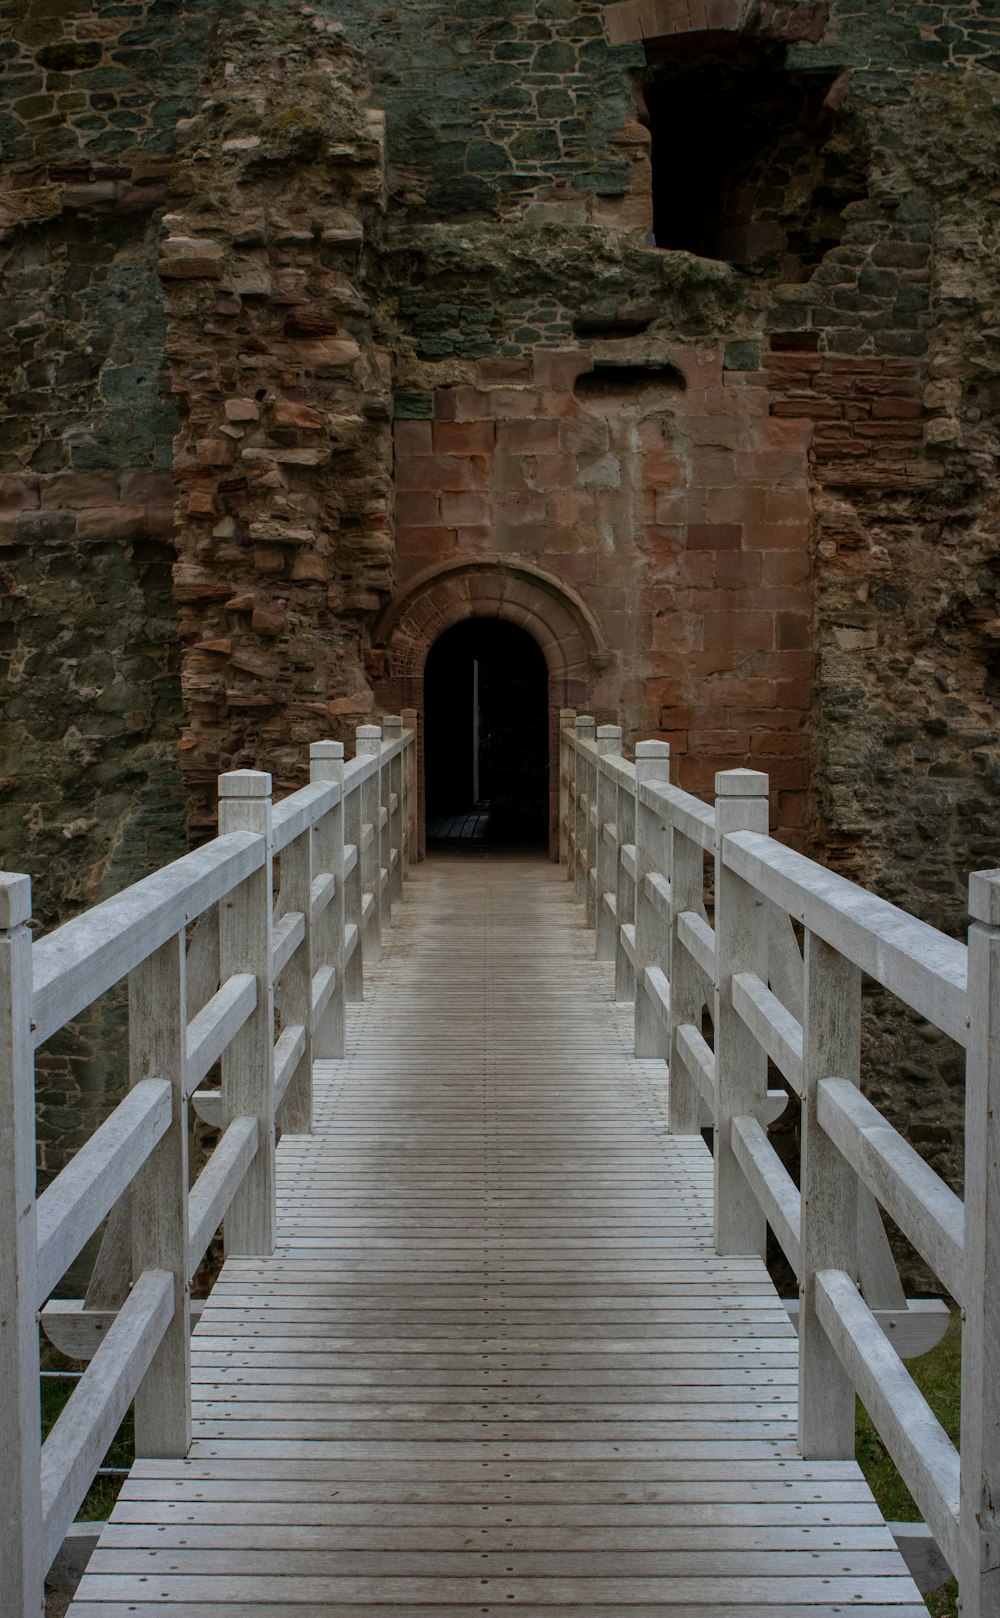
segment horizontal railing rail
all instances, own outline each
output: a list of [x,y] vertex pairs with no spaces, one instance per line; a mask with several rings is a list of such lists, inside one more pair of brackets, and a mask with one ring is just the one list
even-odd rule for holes
[[[992,1321],[1000,1284],[1000,1222],[996,1168],[1000,1143],[1000,870],[971,878],[969,944],[959,942],[769,837],[767,776],[748,769],[717,775],[714,808],[669,783],[668,745],[640,741],[633,764],[622,756],[621,729],[564,711],[561,717],[560,852],[602,959],[615,962],[615,998],[634,1001],[636,1054],[669,1063],[669,1128],[685,1135],[712,1126],[715,1167],[715,1241],[719,1254],[762,1254],[769,1227],[799,1281],[796,1317],[800,1341],[799,1444],[807,1459],[854,1457],[854,1401],[859,1394],[961,1587],[964,1614],[986,1618],[1000,1611],[1000,1525],[993,1481],[1000,1472],[1000,1345]],[[966,1163],[964,1203],[861,1091],[863,974],[966,1051]],[[931,1413],[902,1361],[937,1342],[950,1315],[944,1303],[904,1299],[879,1212],[889,1215],[963,1311],[961,1447],[956,1449]],[[768,1140],[767,1127],[791,1093],[801,1104],[799,1185]],[[778,1070],[788,1090],[767,1091],[769,1063]]]
[[[414,831],[415,727],[394,716],[357,731],[357,758],[345,764],[341,743],[313,744],[310,783],[272,807],[270,775],[238,770],[220,778],[219,836],[32,944],[29,878],[0,873],[0,1329],[0,1428],[6,1465],[0,1477],[0,1566],[4,1571],[4,1611],[38,1618],[44,1580],[122,1418],[134,1401],[136,1456],[185,1456],[191,1439],[190,1283],[221,1226],[227,1254],[267,1254],[275,1247],[275,1138],[312,1130],[312,1062],[344,1056],[346,1002],[359,999],[410,862]],[[122,981],[128,984],[128,1091],[40,1197],[35,1192],[35,1050]],[[89,1363],[44,1445],[39,1422],[38,1313],[55,1346]],[[53,1291],[106,1219],[108,1224],[95,1272],[120,1275],[117,1295],[91,1308],[51,1298]],[[188,1103],[221,1134],[193,1186],[188,1185]],[[202,1087],[214,1071],[221,1076],[217,1090]]]

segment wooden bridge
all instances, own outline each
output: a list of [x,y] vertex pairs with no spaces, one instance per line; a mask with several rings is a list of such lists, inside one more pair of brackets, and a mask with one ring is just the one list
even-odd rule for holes
[[[767,778],[748,770],[719,775],[714,809],[669,784],[666,745],[641,742],[627,763],[618,729],[562,715],[561,865],[498,854],[412,864],[416,737],[397,719],[361,729],[353,762],[332,742],[313,746],[311,784],[272,807],[267,775],[241,771],[221,778],[219,838],[32,945],[28,878],[0,881],[0,1433],[0,1564],[5,1615],[38,1617],[45,1573],[82,1534],[72,1521],[123,1413],[135,1399],[137,1461],[78,1587],[71,1617],[401,1618],[412,1609],[454,1618],[519,1611],[724,1618],[923,1614],[904,1535],[885,1526],[853,1459],[857,1388],[961,1585],[965,1618],[1000,1614],[997,1164],[1000,872],[973,877],[968,948],[781,846],[767,835]],[[965,1207],[860,1092],[862,973],[967,1048],[967,1148]],[[35,1201],[33,1050],[127,977],[130,1085],[121,1106]],[[964,1309],[961,1455],[938,1426],[897,1354],[935,1340],[942,1310],[903,1299],[877,1212],[882,1206]],[[38,1422],[38,1309],[48,1335],[89,1366],[44,1446]],[[797,1187],[768,1142],[767,1125],[790,1095],[801,1098],[802,1166]],[[761,1262],[769,1225],[799,1278],[798,1335]],[[56,1298],[65,1271],[108,1218],[89,1298],[77,1305]],[[227,1261],[199,1315],[189,1284],[221,1222]],[[189,1190],[189,1108],[222,1131]]]

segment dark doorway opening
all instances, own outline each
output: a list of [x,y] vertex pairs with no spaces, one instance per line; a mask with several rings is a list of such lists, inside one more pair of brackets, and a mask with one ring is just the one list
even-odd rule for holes
[[425,793],[428,843],[435,846],[472,844],[548,846],[548,670],[541,649],[525,630],[499,619],[473,619],[447,630],[432,647],[426,663],[424,689]]

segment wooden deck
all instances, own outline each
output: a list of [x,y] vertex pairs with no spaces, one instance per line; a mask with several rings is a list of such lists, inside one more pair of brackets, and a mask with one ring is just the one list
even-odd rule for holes
[[316,1132],[279,1145],[280,1240],[273,1259],[228,1261],[194,1338],[195,1441],[188,1460],[138,1463],[71,1607],[71,1618],[250,1615],[254,1618],[401,1618],[406,1610],[482,1617],[516,1605],[525,1616],[556,1608],[597,1617],[627,1606],[634,1618],[670,1607],[690,1618],[820,1618],[845,1611],[925,1618],[925,1609],[854,1464],[801,1462],[795,1448],[796,1338],[761,1264],[711,1256],[712,1163],[700,1139],[665,1135],[662,1064],[631,1057],[631,1012],[609,1004],[609,968],[598,964],[562,871],[544,862],[480,856],[432,861],[415,871],[363,1004],[352,1011],[348,1060],[319,1066]]

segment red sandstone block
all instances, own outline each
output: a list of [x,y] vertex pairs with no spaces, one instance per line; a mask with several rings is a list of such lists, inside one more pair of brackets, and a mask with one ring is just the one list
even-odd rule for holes
[[594,502],[591,492],[573,487],[553,489],[547,497],[547,513],[549,520],[558,527],[574,527],[575,530],[584,525],[588,526],[592,523]]
[[[684,488],[671,489],[655,491],[654,504],[655,521],[657,525],[671,526],[692,521],[697,523],[705,517],[705,501],[694,491]],[[731,514],[727,511],[727,517]]]
[[690,481],[693,486],[707,488],[718,487],[729,488],[735,483],[734,458],[732,453],[725,451],[702,450],[693,454],[690,459]]
[[813,660],[810,655],[810,666],[807,672],[797,679],[777,680],[776,685],[775,698],[777,706],[783,709],[805,711],[811,706],[811,685],[813,670]]
[[122,502],[127,504],[160,503],[173,503],[176,493],[174,477],[170,471],[162,470],[143,470],[127,476],[122,484],[121,497]]
[[[744,524],[760,521],[767,516],[766,491],[762,485],[743,485],[738,488],[734,486],[708,489],[704,494],[705,516],[709,522]],[[699,520],[691,516],[690,521]]]
[[[147,531],[147,515],[145,506],[129,506],[115,505],[107,507],[92,507],[81,510],[76,517],[76,538],[82,541],[99,540],[125,540],[143,537]],[[203,515],[202,510],[192,511],[191,502],[196,498],[193,494],[188,504],[189,515]],[[209,495],[204,498],[214,499]]]
[[811,639],[811,619],[805,612],[778,611],[777,615],[776,632],[778,649],[795,649],[808,647]]
[[534,491],[498,495],[495,502],[498,521],[513,524],[536,524],[544,521],[546,509],[545,497],[542,493]]
[[491,526],[486,524],[471,525],[462,525],[457,528],[455,536],[458,548],[462,550],[481,552],[491,548],[493,541],[493,530]]
[[666,611],[655,616],[652,641],[654,649],[666,648],[692,651],[700,649],[702,645],[702,623],[699,615],[682,613],[677,611]]
[[492,487],[500,492],[525,492],[528,487],[525,461],[520,455],[514,456],[498,452],[493,463]]
[[524,462],[525,476],[530,487],[543,490],[553,490],[563,488],[571,488],[575,486],[578,473],[578,465],[575,457],[557,454],[542,454],[535,456],[526,456]]
[[459,457],[434,454],[400,460],[396,470],[396,487],[408,491],[463,491],[485,486],[489,480],[490,463],[486,456]]
[[714,705],[721,704],[727,712],[739,710],[742,722],[749,724],[757,722],[756,710],[766,710],[774,706],[775,698],[775,681],[761,677],[743,676],[729,674],[720,677],[711,684],[711,699]]
[[556,389],[546,388],[538,396],[538,405],[537,414],[555,419],[579,419],[582,413],[578,402],[572,392],[561,391]]
[[543,387],[571,392],[578,377],[592,369],[592,358],[589,352],[581,350],[537,350],[534,355],[533,373],[536,384]]
[[762,566],[762,582],[767,585],[793,585],[805,582],[809,576],[810,566],[809,555],[805,550],[764,552],[760,558]]
[[[700,347],[680,347],[670,351],[671,362],[684,374],[688,390],[716,388],[721,388],[723,376],[723,349],[721,343]],[[689,391],[685,402],[691,408]]]
[[396,544],[399,554],[411,554],[428,552],[441,553],[454,545],[454,529],[439,524],[430,526],[420,526],[400,525],[396,531]]
[[771,760],[767,771],[771,790],[806,789],[809,784],[809,759],[804,757],[795,759],[776,758]]
[[534,389],[525,388],[499,387],[493,389],[487,394],[482,396],[487,407],[482,414],[491,416],[499,420],[505,418],[537,417],[542,414],[539,395]]
[[435,524],[439,514],[439,506],[437,493],[397,491],[394,504],[397,523],[409,525]]
[[813,514],[812,498],[806,486],[795,489],[780,489],[770,488],[765,490],[765,514],[768,520],[778,523],[801,521],[809,521]]
[[809,522],[795,523],[753,522],[744,525],[744,549],[748,551],[803,551],[808,547],[810,528]]
[[748,436],[746,420],[734,416],[704,415],[690,415],[684,412],[678,414],[678,427],[688,442],[697,448],[712,448],[720,450],[734,450],[745,445]]
[[434,446],[433,442],[432,425],[431,421],[413,421],[399,420],[394,425],[394,438],[396,453],[400,458],[407,456],[425,456],[432,454]]
[[497,447],[507,453],[529,453],[538,454],[557,453],[560,448],[560,426],[558,422],[541,418],[530,417],[498,422],[496,428]]
[[477,379],[487,386],[526,382],[532,381],[532,363],[530,358],[505,359],[501,358],[488,358],[478,361],[476,368]]
[[[803,732],[774,734],[766,732],[756,732],[750,736],[750,753],[760,760],[788,757],[794,758],[807,756],[809,751],[809,736]],[[762,762],[761,767],[767,769],[767,764]]]
[[735,766],[724,762],[720,768],[737,767],[745,760],[749,750],[750,735],[747,730],[734,728],[724,729],[692,729],[688,733],[689,747],[695,751],[701,751],[719,758],[736,761]]
[[752,589],[760,586],[762,579],[762,557],[760,553],[732,553],[723,551],[713,555],[711,559],[716,583],[730,589]]
[[473,421],[485,419],[490,413],[487,404],[488,395],[480,390],[466,386],[438,388],[435,398],[435,419],[447,421]]
[[[807,825],[808,801],[806,795],[796,792],[779,792],[778,826],[781,832],[799,830]],[[801,840],[796,839],[789,844],[801,851]]]
[[808,468],[805,454],[800,451],[789,451],[770,448],[762,448],[746,451],[737,451],[734,457],[734,469],[738,481],[805,486]]
[[443,492],[440,498],[440,512],[442,521],[447,524],[461,525],[485,523],[489,521],[490,513],[490,501],[487,495],[481,492],[450,492]]
[[[671,565],[669,581],[674,589],[686,585],[692,588],[712,589],[716,584],[717,560],[715,552],[690,552],[681,556]],[[660,582],[658,574],[656,582]]]
[[704,620],[704,643],[706,647],[718,646],[748,651],[764,651],[772,649],[775,643],[774,614],[764,611],[745,610],[745,611],[706,612]]
[[770,416],[758,425],[763,443],[780,448],[797,449],[803,452],[808,448],[812,438],[812,425],[808,420],[792,418],[778,418]]
[[[25,500],[25,506],[36,506],[40,503],[43,508],[64,510],[97,507],[109,508],[115,506],[119,499],[117,481],[113,474],[105,472],[83,472],[79,473],[60,473],[38,479],[3,479],[6,484],[22,483],[27,490],[29,483],[35,485],[34,498]],[[141,505],[146,503],[147,495],[128,498],[127,504]],[[168,477],[171,501],[174,494],[173,481]]]
[[742,525],[735,523],[730,524],[714,523],[692,523],[687,526],[687,545],[689,550],[739,551],[742,540]]
[[[458,455],[491,454],[495,443],[495,424],[489,420],[482,421],[440,422],[433,423],[433,448],[439,454]],[[425,425],[429,427],[429,422],[412,425]]]
[[801,418],[815,421],[842,419],[842,402],[834,399],[796,395],[788,398],[775,400],[771,407],[771,414],[777,418],[788,417]]

